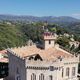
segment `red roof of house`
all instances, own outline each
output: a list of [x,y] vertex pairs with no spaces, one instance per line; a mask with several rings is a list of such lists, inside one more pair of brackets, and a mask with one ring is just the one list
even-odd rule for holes
[[[1,59],[0,57],[0,62],[8,63],[7,62],[9,61],[8,58],[6,58],[2,57]],[[0,50],[0,54],[2,54],[6,55],[7,51],[8,50],[2,50],[1,52]]]

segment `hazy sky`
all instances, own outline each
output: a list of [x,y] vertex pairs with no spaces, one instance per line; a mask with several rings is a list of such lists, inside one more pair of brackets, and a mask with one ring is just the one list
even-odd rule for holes
[[72,16],[78,18],[80,18],[80,0],[0,0],[0,14],[13,14],[17,15],[15,14],[20,15],[26,15],[41,16]]

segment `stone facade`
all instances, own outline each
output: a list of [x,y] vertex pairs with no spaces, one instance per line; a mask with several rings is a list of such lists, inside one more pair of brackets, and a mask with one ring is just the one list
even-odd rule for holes
[[[9,76],[5,79],[8,80],[17,80],[18,77],[20,77],[20,80],[26,80],[26,73],[25,60],[21,59],[21,58],[14,55],[9,52],[8,51],[9,61]],[[19,80],[19,79],[18,78],[18,80]]]
[[[8,56],[10,56],[10,63],[9,68],[10,66],[9,71],[10,72],[8,78],[6,79],[11,80],[32,80],[34,79],[31,79],[31,75],[34,73],[36,75],[36,79],[35,80],[39,80],[39,77],[42,73],[44,76],[44,80],[50,80],[50,77],[48,76],[52,76],[53,78],[53,80],[79,80],[77,79],[78,67],[78,57],[73,56],[75,57],[74,58],[66,59],[66,58],[61,60],[59,59],[55,61],[50,61],[52,62],[48,61],[44,61],[36,60],[38,61],[30,60],[32,61],[25,59],[26,60],[22,59],[21,59],[16,56],[14,56],[13,54]],[[69,74],[71,75],[67,76],[66,75],[66,69],[69,68],[70,69],[70,73]],[[75,67],[75,76],[72,76],[72,68]],[[62,69],[64,69],[64,70],[62,74]],[[63,77],[62,75],[63,74]]]
[[[77,63],[78,60],[75,56],[74,58],[74,62],[73,59],[68,59],[70,60],[64,59],[61,61],[59,60],[55,62],[46,61],[42,62],[38,61],[39,62],[32,62],[34,61],[30,62],[29,61],[29,65],[27,61],[26,65],[27,69],[26,68],[27,74],[27,80],[31,80],[31,76],[29,76],[33,74],[32,73],[36,74],[36,80],[39,80],[39,77],[42,73],[44,76],[44,80],[51,80],[50,77],[48,76],[52,76],[54,78],[52,80],[70,80],[68,79],[73,80],[77,80],[77,76],[78,66],[78,61]],[[68,68],[69,66],[70,72],[69,74],[71,75],[67,76],[66,75],[66,68]],[[72,68],[75,67],[76,68],[75,72],[75,76],[72,76]],[[64,70],[62,74],[62,69],[64,69]],[[62,75],[63,74],[63,77]]]

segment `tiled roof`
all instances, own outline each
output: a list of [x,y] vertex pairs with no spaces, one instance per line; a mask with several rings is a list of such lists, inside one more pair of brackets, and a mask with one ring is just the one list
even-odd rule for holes
[[8,63],[9,62],[7,58],[0,58],[0,62],[4,63]]
[[12,52],[14,52],[14,54],[18,55],[23,58],[27,56],[29,56],[35,54],[39,54],[42,58],[43,59],[49,60],[53,60],[61,56],[61,57],[65,58],[66,56],[66,58],[71,57],[73,57],[73,55],[66,51],[62,49],[57,47],[53,47],[48,49],[42,49],[38,48],[34,45],[30,46],[27,46],[23,47],[19,48],[21,47],[17,48],[11,49]]

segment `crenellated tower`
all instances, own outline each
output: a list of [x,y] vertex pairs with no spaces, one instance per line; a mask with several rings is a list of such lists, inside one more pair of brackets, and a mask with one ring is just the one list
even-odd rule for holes
[[48,49],[49,48],[54,47],[56,38],[56,34],[48,31],[46,31],[45,33],[44,31],[43,38],[44,44],[43,42],[44,46],[43,44],[44,49]]

